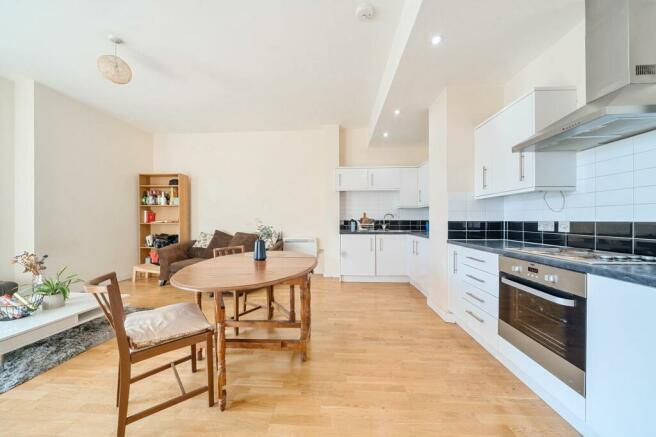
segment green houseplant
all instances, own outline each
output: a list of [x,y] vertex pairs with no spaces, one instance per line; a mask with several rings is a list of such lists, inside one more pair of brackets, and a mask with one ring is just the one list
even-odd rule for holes
[[43,280],[43,283],[35,287],[34,292],[44,296],[43,305],[43,310],[58,308],[63,306],[70,293],[70,286],[81,281],[76,274],[63,275],[67,267],[63,267],[55,276]]

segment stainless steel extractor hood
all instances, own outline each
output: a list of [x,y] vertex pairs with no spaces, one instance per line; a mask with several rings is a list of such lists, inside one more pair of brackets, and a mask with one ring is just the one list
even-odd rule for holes
[[580,151],[656,129],[656,32],[654,28],[656,21],[656,0],[585,0],[586,30],[586,84],[587,104],[512,148],[513,152],[530,151]]

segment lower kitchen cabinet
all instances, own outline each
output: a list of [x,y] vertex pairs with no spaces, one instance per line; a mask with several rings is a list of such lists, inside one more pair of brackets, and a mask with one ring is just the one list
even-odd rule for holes
[[407,235],[397,234],[375,234],[367,235],[341,234],[341,276],[347,280],[404,280],[408,274],[407,268],[408,260],[406,256],[406,247]]
[[405,252],[407,235],[376,235],[376,276],[405,276],[407,273]]
[[376,235],[355,235],[343,234],[341,237],[340,262],[342,276],[374,276],[376,273],[375,247],[376,249]]
[[430,284],[430,270],[429,247],[429,241],[427,238],[409,235],[408,238],[408,251],[406,256],[408,268],[408,274],[411,284],[425,295],[428,296]]
[[640,285],[592,275],[588,275],[587,318],[586,397],[586,425],[599,436],[627,436],[638,437],[654,436],[656,403],[653,396],[656,391],[656,349],[654,345],[653,313],[656,306],[656,289]]

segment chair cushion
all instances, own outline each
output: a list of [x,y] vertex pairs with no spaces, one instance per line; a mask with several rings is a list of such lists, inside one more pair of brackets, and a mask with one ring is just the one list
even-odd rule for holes
[[184,337],[200,333],[212,328],[202,312],[195,303],[178,303],[146,311],[131,313],[126,316],[124,324],[131,349],[141,349],[153,346]]
[[254,252],[254,247],[255,242],[258,238],[258,235],[253,233],[247,233],[237,232],[232,239],[229,244],[229,246],[237,246],[244,245],[244,252]]
[[205,260],[204,258],[188,258],[190,259],[185,259],[171,263],[169,267],[170,273],[172,274],[178,271],[183,268],[188,266]]

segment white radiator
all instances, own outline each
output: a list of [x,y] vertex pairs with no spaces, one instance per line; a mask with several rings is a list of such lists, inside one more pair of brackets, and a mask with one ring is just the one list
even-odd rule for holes
[[283,238],[283,251],[293,251],[310,254],[310,255],[317,256],[318,252],[317,238]]

